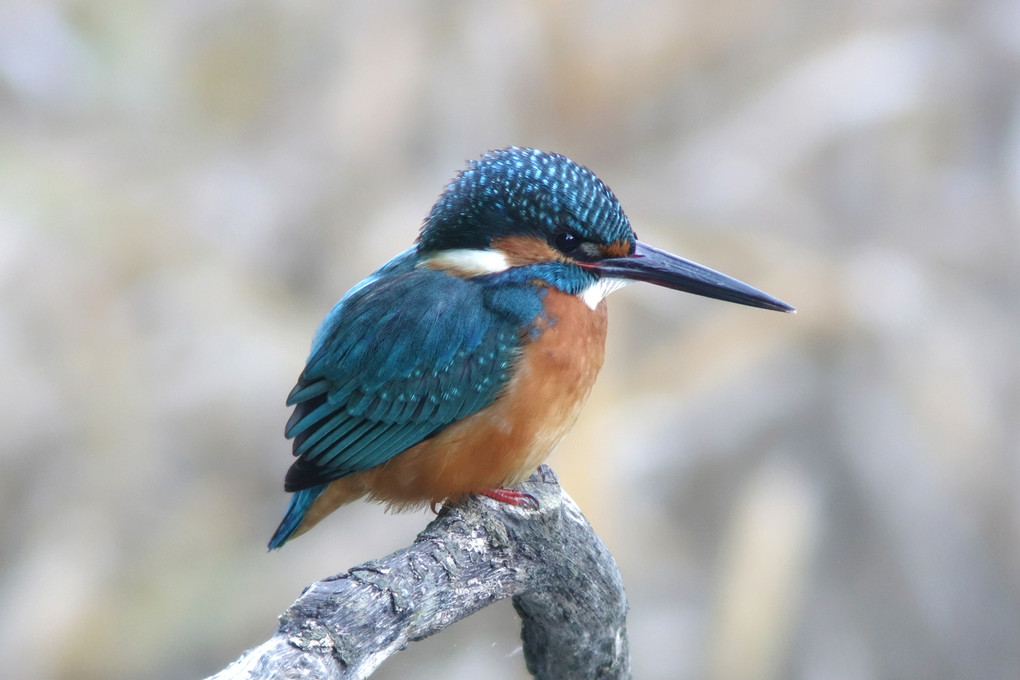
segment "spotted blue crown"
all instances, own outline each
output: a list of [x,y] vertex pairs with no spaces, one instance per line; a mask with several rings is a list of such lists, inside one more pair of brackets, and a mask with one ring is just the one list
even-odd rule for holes
[[599,243],[626,242],[634,239],[630,223],[613,192],[591,171],[561,155],[527,148],[512,147],[492,152],[472,162],[451,182],[426,218],[419,240],[419,250],[424,253],[456,248],[487,249],[494,239],[510,235],[533,235],[544,239],[558,231],[569,230],[584,240]]

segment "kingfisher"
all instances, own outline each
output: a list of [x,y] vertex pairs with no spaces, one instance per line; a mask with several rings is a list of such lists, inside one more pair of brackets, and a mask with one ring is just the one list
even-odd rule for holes
[[530,476],[571,428],[588,396],[603,362],[607,325],[606,295],[633,281],[643,281],[680,291],[764,309],[792,312],[795,308],[745,283],[639,241],[613,192],[590,170],[561,155],[511,146],[475,159],[450,182],[425,219],[416,242],[352,288],[330,311],[315,333],[308,361],[286,403],[294,409],[284,430],[296,458],[286,474],[284,488],[292,494],[287,512],[268,545],[271,550],[302,534],[340,506],[366,496],[398,510],[454,502],[476,493],[526,508],[538,507],[534,497],[513,488]]

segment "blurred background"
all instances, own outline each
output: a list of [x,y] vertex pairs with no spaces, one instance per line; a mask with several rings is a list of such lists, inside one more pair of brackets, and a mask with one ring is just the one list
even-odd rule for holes
[[[5,679],[184,678],[212,674],[273,633],[277,617],[309,583],[408,544],[432,515],[392,515],[364,502],[344,509],[277,554],[264,548],[287,503],[281,480],[290,460],[284,404],[320,318],[349,287],[411,242],[431,203],[465,160],[513,143],[561,152],[592,168],[615,190],[642,239],[748,281],[799,307],[797,316],[768,313],[636,285],[612,296],[607,364],[579,424],[549,462],[620,562],[628,588],[634,675],[646,679],[1016,679],[1020,674],[1020,5],[1012,0],[726,0],[460,3],[197,0],[174,2],[3,0],[0,9],[0,661]],[[503,602],[390,659],[377,678],[526,678],[513,608]]]

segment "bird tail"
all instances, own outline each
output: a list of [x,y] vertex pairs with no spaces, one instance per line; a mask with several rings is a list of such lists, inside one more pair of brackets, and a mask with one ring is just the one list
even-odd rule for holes
[[268,544],[268,550],[279,549],[286,541],[290,539],[301,525],[309,508],[322,492],[327,488],[328,483],[293,492],[286,514]]

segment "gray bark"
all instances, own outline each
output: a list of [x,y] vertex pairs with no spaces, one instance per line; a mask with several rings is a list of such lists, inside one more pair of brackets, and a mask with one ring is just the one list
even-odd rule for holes
[[553,472],[544,465],[519,488],[538,499],[539,510],[514,507],[480,496],[443,510],[407,548],[311,585],[281,617],[276,635],[216,674],[212,680],[285,678],[322,680],[366,678],[390,655],[503,598],[510,597],[522,620],[523,651],[528,670],[538,679],[629,678],[630,666],[625,620],[628,605],[617,564],[571,498],[562,491]]

